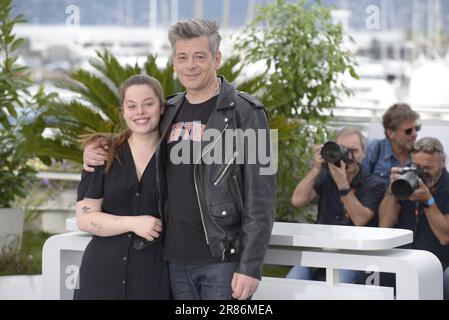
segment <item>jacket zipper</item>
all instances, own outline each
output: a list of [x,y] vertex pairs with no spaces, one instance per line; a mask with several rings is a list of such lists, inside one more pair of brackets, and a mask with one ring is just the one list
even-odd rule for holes
[[223,170],[214,183],[214,186],[218,186],[219,183],[222,179],[226,173],[229,168],[236,158],[239,152],[235,151],[232,158],[230,159],[226,165]]
[[237,174],[233,175],[233,177],[235,182],[238,195],[239,199],[238,200],[242,211],[244,210],[243,205],[243,199],[240,189],[239,184],[237,178]]
[[204,214],[202,208],[197,182],[196,173],[196,169],[199,162],[205,154],[211,150],[214,146],[221,138],[224,132],[227,128],[229,124],[227,122],[225,127],[220,134],[220,135],[212,145],[206,150],[202,153],[197,161],[194,166],[194,183],[197,196],[197,199],[199,207],[202,222],[203,228],[205,234],[206,242],[209,246],[209,241],[205,226],[204,219]]

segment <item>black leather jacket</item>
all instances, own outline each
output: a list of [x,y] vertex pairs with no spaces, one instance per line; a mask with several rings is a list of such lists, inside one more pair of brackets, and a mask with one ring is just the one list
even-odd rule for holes
[[[238,148],[234,145],[231,152],[222,152],[222,160],[218,163],[206,164],[202,161],[194,165],[194,180],[199,207],[207,242],[213,256],[223,258],[227,255],[239,253],[240,257],[239,264],[236,272],[260,279],[262,266],[274,222],[276,207],[276,174],[260,175],[260,168],[265,167],[262,161],[248,161],[256,151],[254,144],[252,147]],[[220,135],[218,139],[205,141],[204,134],[201,144],[202,160],[211,155],[209,151],[232,140],[226,134],[229,129],[240,128],[244,131],[248,129],[266,129],[266,139],[260,139],[269,150],[265,153],[273,160],[270,149],[269,127],[266,114],[261,103],[249,95],[236,90],[222,77],[222,84],[215,109],[212,113],[206,126],[207,130],[213,128]],[[161,143],[156,151],[157,163],[157,178],[160,191],[159,209],[165,216],[166,187],[165,170],[168,159],[165,159],[166,135],[185,98],[185,93],[180,93],[168,99],[163,119],[161,123]]]

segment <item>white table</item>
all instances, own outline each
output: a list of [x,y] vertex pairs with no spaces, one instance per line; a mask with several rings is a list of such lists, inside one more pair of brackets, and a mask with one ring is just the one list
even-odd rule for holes
[[269,297],[264,293],[283,299],[306,299],[310,298],[327,299],[385,299],[394,298],[392,288],[368,285],[343,284],[339,282],[339,269],[356,270],[371,272],[377,272],[369,280],[373,282],[379,277],[379,272],[396,273],[396,299],[442,299],[442,266],[436,256],[429,252],[420,250],[398,249],[392,249],[413,242],[413,235],[411,231],[401,229],[309,224],[287,223],[276,222],[274,226],[269,247],[265,259],[265,264],[284,265],[297,265],[326,268],[326,282],[268,278],[261,282],[261,287],[267,286],[256,293],[255,298],[264,299]]
[[[437,257],[427,251],[392,248],[413,242],[412,231],[399,229],[358,227],[289,223],[275,222],[268,250],[265,259],[265,264],[293,266],[297,265],[326,268],[326,282],[298,280],[264,277],[253,299],[393,299],[393,288],[339,283],[338,269],[386,272],[396,273],[396,299],[442,299],[442,267]],[[45,299],[53,299],[70,298],[76,284],[82,253],[90,240],[90,235],[78,231],[74,218],[66,221],[67,230],[75,232],[54,236],[48,239],[44,246],[43,255],[43,294]]]
[[352,250],[382,250],[389,249],[407,244],[413,242],[413,235],[411,231],[402,229],[388,228],[357,227],[351,226],[309,224],[276,222],[273,228],[270,245],[316,248],[341,249]]

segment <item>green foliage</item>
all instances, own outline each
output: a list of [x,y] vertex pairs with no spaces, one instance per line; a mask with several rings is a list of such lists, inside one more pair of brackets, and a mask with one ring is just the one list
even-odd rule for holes
[[270,116],[271,129],[278,129],[279,141],[279,159],[277,203],[279,220],[297,220],[299,214],[301,219],[307,219],[305,211],[294,210],[290,204],[290,198],[297,183],[307,173],[313,154],[313,146],[326,140],[329,129],[326,123],[328,119],[324,114],[335,106],[339,97],[350,92],[340,81],[341,75],[347,72],[353,77],[357,77],[354,71],[354,61],[351,54],[342,50],[343,34],[341,26],[332,24],[329,10],[318,3],[310,4],[305,0],[292,1],[278,0],[270,4],[258,7],[258,15],[236,40],[235,49],[241,52],[243,61],[248,64],[264,62],[265,67],[261,74],[266,76],[263,90],[258,92]]
[[278,107],[277,113],[289,114],[298,114],[303,120],[323,119],[322,111],[334,107],[340,94],[349,94],[348,90],[339,80],[338,75],[348,72],[355,77],[357,77],[353,68],[353,58],[349,53],[342,50],[343,32],[340,25],[334,25],[331,21],[329,10],[318,3],[307,6],[307,0],[299,0],[295,2],[288,2],[284,0],[278,0],[273,3],[259,8],[258,15],[239,39],[236,45],[238,49],[242,51],[249,62],[265,61],[270,85],[279,87],[285,95],[285,103]]
[[41,89],[35,96],[31,96],[27,89],[32,84],[27,75],[28,69],[17,64],[17,51],[24,43],[23,39],[17,38],[12,32],[14,25],[25,21],[21,15],[10,19],[11,5],[11,0],[0,0],[0,120],[0,208],[10,206],[12,201],[17,197],[26,197],[25,190],[27,183],[33,180],[35,172],[26,162],[34,156],[25,147],[28,134],[32,129],[31,119],[35,110],[43,105],[51,97],[47,97]]
[[17,148],[19,143],[21,143],[20,138],[11,133],[6,130],[0,129],[0,208],[9,208],[16,197],[26,198],[26,187],[29,182],[33,180],[35,172],[31,167],[26,164],[26,159],[20,157]]
[[42,274],[42,249],[45,241],[52,235],[44,232],[28,231],[24,231],[22,241],[22,245],[19,250],[17,245],[10,248],[3,248],[0,254],[0,276],[13,275],[38,275]]
[[264,264],[263,267],[262,273],[264,277],[268,277],[285,278],[287,275],[291,268],[290,266],[284,266],[270,265]]

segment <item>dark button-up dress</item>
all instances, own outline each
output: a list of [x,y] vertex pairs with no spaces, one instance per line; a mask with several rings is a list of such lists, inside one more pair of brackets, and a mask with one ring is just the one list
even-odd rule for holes
[[[129,232],[124,234],[108,237],[93,236],[84,253],[80,270],[79,289],[75,290],[74,299],[170,299],[168,268],[163,259],[163,248],[162,241],[158,241],[140,250],[133,249],[133,244],[143,239],[133,233]],[[84,198],[99,199],[103,198],[102,212],[123,216],[151,215],[159,217],[157,202],[156,174],[155,158],[153,157],[143,172],[140,182],[137,177],[135,165],[130,148],[127,142],[118,149],[118,158],[113,163],[108,173],[104,174],[104,166],[96,167],[94,174],[83,171],[82,178],[78,190],[78,202]]]

